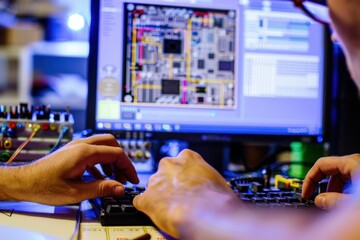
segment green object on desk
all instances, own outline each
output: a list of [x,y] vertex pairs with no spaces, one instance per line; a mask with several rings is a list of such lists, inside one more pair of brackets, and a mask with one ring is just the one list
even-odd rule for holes
[[319,143],[309,143],[295,142],[290,143],[291,153],[291,160],[295,163],[290,165],[289,173],[290,177],[301,179],[305,179],[304,178],[311,167],[319,158],[325,156],[324,145]]

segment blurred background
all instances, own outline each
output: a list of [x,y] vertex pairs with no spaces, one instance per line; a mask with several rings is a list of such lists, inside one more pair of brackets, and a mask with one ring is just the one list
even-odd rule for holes
[[90,22],[90,0],[81,0],[77,1],[69,0],[1,0],[0,4],[0,96],[1,104],[8,105],[15,105],[21,102],[25,102],[36,105],[51,105],[52,109],[62,111],[69,107],[75,118],[75,131],[85,128],[85,114],[87,91],[87,76],[88,34]]

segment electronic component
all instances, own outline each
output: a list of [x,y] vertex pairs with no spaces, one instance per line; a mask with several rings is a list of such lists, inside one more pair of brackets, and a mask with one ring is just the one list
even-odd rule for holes
[[164,53],[169,54],[181,54],[182,52],[182,42],[181,40],[165,39],[164,40],[164,50],[163,48]]
[[176,80],[171,80],[163,79],[162,82],[162,94],[169,94],[178,95],[180,92],[180,81]]

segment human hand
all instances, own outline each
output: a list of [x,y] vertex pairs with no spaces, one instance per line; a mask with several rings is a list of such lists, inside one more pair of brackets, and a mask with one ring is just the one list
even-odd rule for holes
[[327,192],[319,194],[315,199],[315,204],[320,208],[327,209],[331,209],[335,207],[345,198],[346,198],[346,194],[342,194],[344,186],[350,181],[353,180],[354,176],[360,165],[360,154],[354,154],[340,157],[324,157],[319,159],[309,171],[306,176],[303,184],[302,191],[302,197],[306,199],[310,198],[317,186],[319,182],[327,177],[330,177],[327,188]]
[[228,200],[238,200],[224,178],[214,169],[205,162],[200,155],[190,150],[184,150],[176,158],[165,158],[160,161],[157,173],[150,177],[146,191],[142,194],[135,197],[133,203],[137,209],[147,214],[158,227],[174,237],[179,237],[178,227],[184,221],[186,217],[191,216],[192,211],[200,207],[215,208],[222,209]]
[[[119,181],[124,183],[128,180],[135,184],[139,182],[136,172],[131,162],[119,145],[116,139],[112,135],[106,134],[102,134],[83,139],[75,140],[67,144],[57,151],[38,160],[31,164],[26,165],[13,169],[18,173],[19,191],[15,191],[15,199],[30,201],[51,205],[62,205],[76,203],[91,198],[107,196],[122,196],[124,193],[124,187]],[[117,181],[112,180],[105,180],[103,175],[96,169],[95,165],[101,163],[107,176],[114,176]],[[82,176],[87,169],[94,176],[96,180],[88,182],[82,182]]]

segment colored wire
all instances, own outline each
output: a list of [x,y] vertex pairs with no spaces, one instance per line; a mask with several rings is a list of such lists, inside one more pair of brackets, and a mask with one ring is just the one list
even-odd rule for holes
[[23,142],[16,150],[10,158],[6,163],[6,164],[10,164],[17,156],[21,151],[30,141],[36,134],[40,129],[40,127],[39,126],[35,126],[33,129],[33,131],[26,141]]
[[69,240],[75,240],[79,239],[80,228],[80,224],[82,219],[82,212],[81,207],[83,203],[81,203],[78,205],[76,217],[76,222],[74,230]]
[[0,138],[0,142],[1,142],[3,138],[5,133],[6,133],[7,127],[7,126],[3,124],[1,127]]
[[58,139],[56,143],[53,147],[49,152],[49,154],[54,152],[55,151],[61,146],[61,142],[65,135],[69,130],[69,127],[67,126],[63,126],[59,135]]

